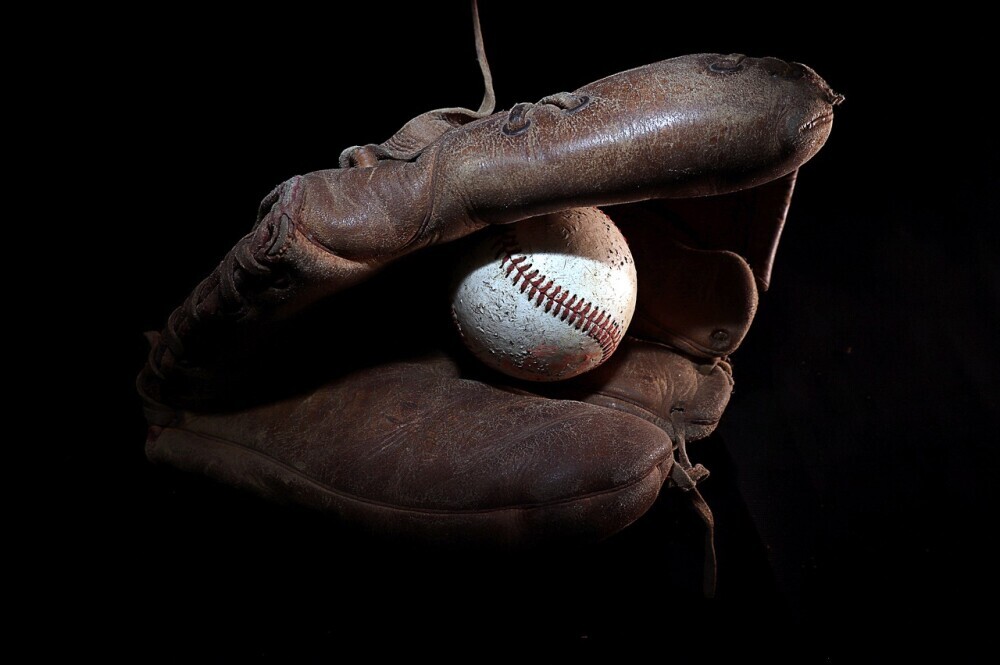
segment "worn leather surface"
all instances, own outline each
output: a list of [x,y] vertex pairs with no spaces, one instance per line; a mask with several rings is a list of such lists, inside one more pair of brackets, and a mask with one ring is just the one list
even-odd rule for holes
[[[613,534],[622,520],[649,507],[670,468],[670,441],[656,426],[628,415],[569,400],[556,400],[501,391],[482,382],[464,379],[448,358],[434,357],[408,363],[394,363],[354,373],[322,386],[304,398],[297,396],[231,414],[187,414],[150,437],[147,451],[152,459],[171,461],[231,483],[247,486],[268,496],[308,504],[386,533],[427,535],[459,541],[486,540],[502,544]],[[593,515],[585,521],[574,518],[580,512]]]
[[[517,545],[550,540],[603,538],[627,526],[647,510],[667,480],[690,491],[706,473],[687,459],[685,445],[714,431],[734,385],[728,357],[738,348],[755,314],[760,290],[765,290],[798,169],[826,142],[838,96],[809,68],[769,58],[701,54],[665,60],[500,113],[446,109],[409,124],[389,141],[345,150],[340,168],[306,174],[283,183],[262,203],[257,223],[153,336],[149,359],[137,382],[151,427],[145,447],[150,458],[276,499],[308,505],[376,532],[425,538]],[[571,381],[545,386],[516,382],[479,367],[456,343],[447,318],[447,276],[467,236],[486,227],[587,206],[600,206],[619,224],[632,247],[639,277],[638,306],[627,338],[605,366]]]

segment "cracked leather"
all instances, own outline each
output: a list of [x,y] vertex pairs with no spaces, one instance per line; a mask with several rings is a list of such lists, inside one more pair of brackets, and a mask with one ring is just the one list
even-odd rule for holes
[[[442,540],[510,545],[608,537],[642,516],[666,484],[693,485],[705,475],[689,463],[682,444],[708,436],[719,422],[734,384],[729,360],[753,320],[760,292],[767,288],[775,252],[799,168],[826,142],[838,97],[810,68],[769,58],[701,54],[670,59],[607,77],[582,88],[492,114],[492,100],[477,112],[447,108],[418,117],[385,143],[348,149],[337,168],[299,176],[280,185],[262,203],[257,223],[171,316],[161,333],[149,335],[153,347],[137,382],[149,423],[147,457],[279,500],[316,508],[376,532]],[[598,205],[621,227],[635,256],[639,288],[635,317],[618,351],[600,368],[573,380],[546,385],[517,382],[480,367],[456,341],[447,313],[449,272],[470,237],[486,227]]]

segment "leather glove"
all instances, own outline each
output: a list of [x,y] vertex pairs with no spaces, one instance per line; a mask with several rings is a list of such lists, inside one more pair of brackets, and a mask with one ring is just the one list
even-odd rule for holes
[[[607,538],[641,517],[666,484],[686,491],[710,526],[711,514],[695,488],[708,472],[689,461],[685,445],[714,431],[734,386],[729,358],[746,334],[770,271],[798,169],[822,147],[830,131],[833,107],[842,99],[809,67],[770,58],[702,54],[670,59],[614,75],[578,89],[495,113],[489,72],[477,38],[488,94],[479,110],[439,109],[414,118],[385,143],[348,148],[336,168],[293,178],[277,187],[261,204],[256,223],[150,339],[152,349],[137,382],[148,422],[147,457],[282,501],[316,508],[374,532],[414,538],[511,546]],[[461,348],[448,315],[448,276],[464,246],[490,227],[599,205],[625,233],[636,261],[639,289],[635,317],[617,352],[599,369],[566,382],[537,384],[516,381],[483,368]]]

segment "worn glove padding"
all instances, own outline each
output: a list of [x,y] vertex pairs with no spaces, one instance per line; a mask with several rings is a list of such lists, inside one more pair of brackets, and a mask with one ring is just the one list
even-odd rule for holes
[[[706,471],[688,461],[684,444],[713,432],[729,398],[733,381],[727,359],[746,333],[769,272],[798,168],[824,144],[838,96],[809,68],[769,59],[699,54],[656,63],[504,113],[447,113],[409,124],[389,143],[346,151],[342,168],[295,177],[266,199],[255,227],[176,311],[158,336],[138,382],[150,425],[147,456],[274,498],[319,508],[378,532],[432,538],[520,545],[555,539],[601,539],[625,527],[647,511],[666,480],[692,492]],[[635,318],[617,353],[600,369],[567,382],[545,385],[516,382],[477,365],[457,344],[447,316],[447,277],[464,237],[488,226],[598,204],[621,226],[635,254],[640,289]]]

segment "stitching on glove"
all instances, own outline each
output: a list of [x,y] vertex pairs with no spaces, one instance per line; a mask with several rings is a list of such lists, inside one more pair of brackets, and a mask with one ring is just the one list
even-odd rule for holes
[[592,98],[588,95],[580,95],[564,92],[548,96],[542,99],[536,104],[524,102],[517,104],[510,109],[507,120],[501,128],[501,132],[508,136],[516,136],[526,132],[532,122],[530,116],[534,109],[541,105],[555,106],[567,114],[573,114],[588,106]]
[[574,327],[595,340],[602,350],[602,362],[606,361],[618,344],[622,335],[621,325],[607,311],[598,308],[557,284],[537,269],[531,270],[533,264],[527,263],[528,257],[519,245],[513,231],[508,229],[497,240],[497,254],[501,269],[505,268],[505,276],[510,278],[513,273],[512,284],[517,287],[520,282],[520,290],[538,308],[544,304],[544,311]]
[[258,212],[258,219],[253,230],[240,240],[210,275],[200,283],[182,305],[172,312],[158,344],[151,349],[149,364],[154,374],[163,381],[177,368],[189,368],[191,364],[183,340],[190,337],[196,328],[226,319],[239,319],[246,316],[254,297],[268,288],[278,290],[288,287],[287,276],[280,267],[296,229],[287,207],[287,201],[294,200],[300,186],[298,176],[277,187],[264,199]]
[[563,92],[550,95],[540,99],[539,104],[545,104],[557,106],[568,114],[576,113],[581,110],[589,104],[591,100],[590,95],[579,95],[572,93]]

